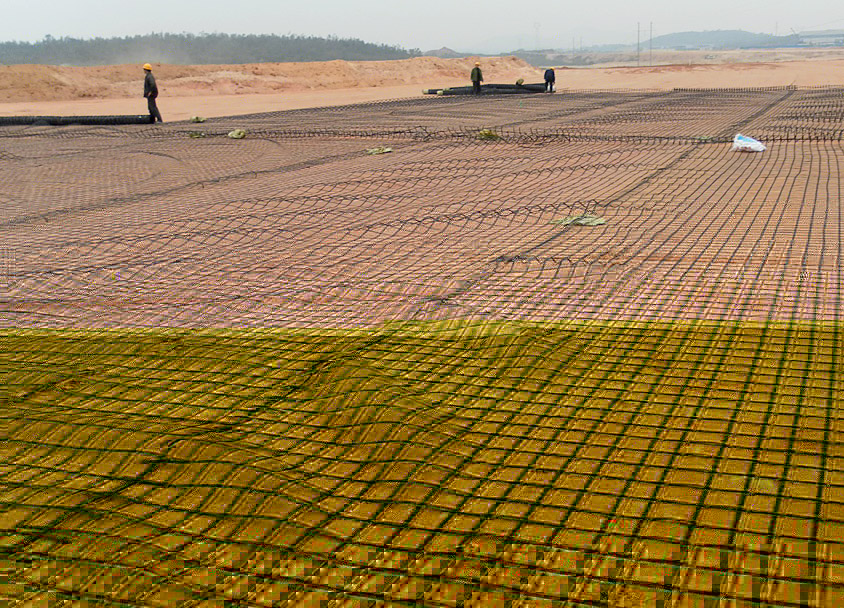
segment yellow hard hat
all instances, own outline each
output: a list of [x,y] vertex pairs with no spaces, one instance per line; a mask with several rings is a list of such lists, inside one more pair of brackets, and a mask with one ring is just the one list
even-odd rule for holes
[[147,63],[145,63],[143,67],[144,70],[152,70],[152,68],[151,64]]
[[480,66],[481,65],[480,62],[475,62],[476,67],[477,66]]

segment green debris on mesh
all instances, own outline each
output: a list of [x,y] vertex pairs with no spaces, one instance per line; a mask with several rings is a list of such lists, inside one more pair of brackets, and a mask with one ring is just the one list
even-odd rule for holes
[[199,116],[192,116],[189,120],[193,123],[202,123],[206,121],[206,118]]
[[557,225],[568,225],[591,226],[601,225],[606,223],[606,219],[601,217],[588,214],[584,214],[577,216],[572,216],[549,222],[550,224]]
[[501,139],[501,136],[496,133],[490,129],[481,129],[478,134],[478,139],[488,141],[492,141]]
[[516,82],[517,83],[515,84],[520,86],[524,84],[524,80],[523,78],[519,78]]
[[365,150],[368,155],[376,155],[388,153],[392,152],[392,149],[390,147],[381,146],[373,148]]
[[203,138],[207,136],[208,135],[204,132],[200,131],[192,131],[187,134],[191,138]]
[[236,129],[228,133],[228,137],[234,139],[243,139],[246,135],[246,131],[242,129]]

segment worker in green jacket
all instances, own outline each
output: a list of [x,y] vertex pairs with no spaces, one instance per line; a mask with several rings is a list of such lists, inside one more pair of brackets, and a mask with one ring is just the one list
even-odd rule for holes
[[483,77],[482,72],[480,68],[480,62],[476,62],[475,66],[471,72],[471,77],[473,88],[473,92],[476,96],[481,94],[481,82],[483,82]]

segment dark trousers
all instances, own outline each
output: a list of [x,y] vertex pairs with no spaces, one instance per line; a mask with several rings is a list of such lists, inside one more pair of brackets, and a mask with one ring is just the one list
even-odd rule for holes
[[545,91],[551,93],[549,92],[553,92],[553,89],[554,81],[546,80],[545,83]]
[[160,112],[157,107],[156,101],[155,97],[150,96],[146,99],[148,99],[148,107],[152,122],[158,121],[159,122],[163,122]]
[[481,93],[481,83],[478,81],[473,81],[473,94],[478,95],[482,94]]

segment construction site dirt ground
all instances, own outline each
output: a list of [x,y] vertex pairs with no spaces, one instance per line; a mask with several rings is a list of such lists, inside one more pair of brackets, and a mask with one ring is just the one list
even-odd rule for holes
[[[838,606],[844,604],[844,427],[842,422],[841,203],[843,88],[770,87],[652,91],[584,90],[568,94],[427,98],[249,115],[152,126],[0,127],[0,577],[0,596],[17,608],[36,605],[137,606]],[[732,152],[731,141],[739,131],[767,144],[762,153]],[[244,140],[226,136],[235,127],[247,130]]]
[[[161,95],[157,102],[166,121],[186,120],[193,116],[214,117],[420,97],[423,89],[470,85],[469,75],[476,58],[444,59],[433,57],[418,57],[413,59],[382,61],[337,61],[218,65],[187,65],[153,64]],[[824,86],[844,86],[844,51],[838,48],[715,51],[655,51],[652,57],[645,52],[637,64],[636,54],[621,54],[608,62],[624,59],[623,63],[577,68],[557,66],[557,88],[562,93],[593,89],[631,90],[671,90],[675,88],[743,88],[793,85],[801,87]],[[30,65],[0,66],[0,116],[109,115],[146,114],[146,100],[141,97],[143,73],[138,65],[95,66],[85,67]],[[515,57],[481,57],[485,83],[543,82],[543,70]],[[556,59],[549,55],[549,67]]]

